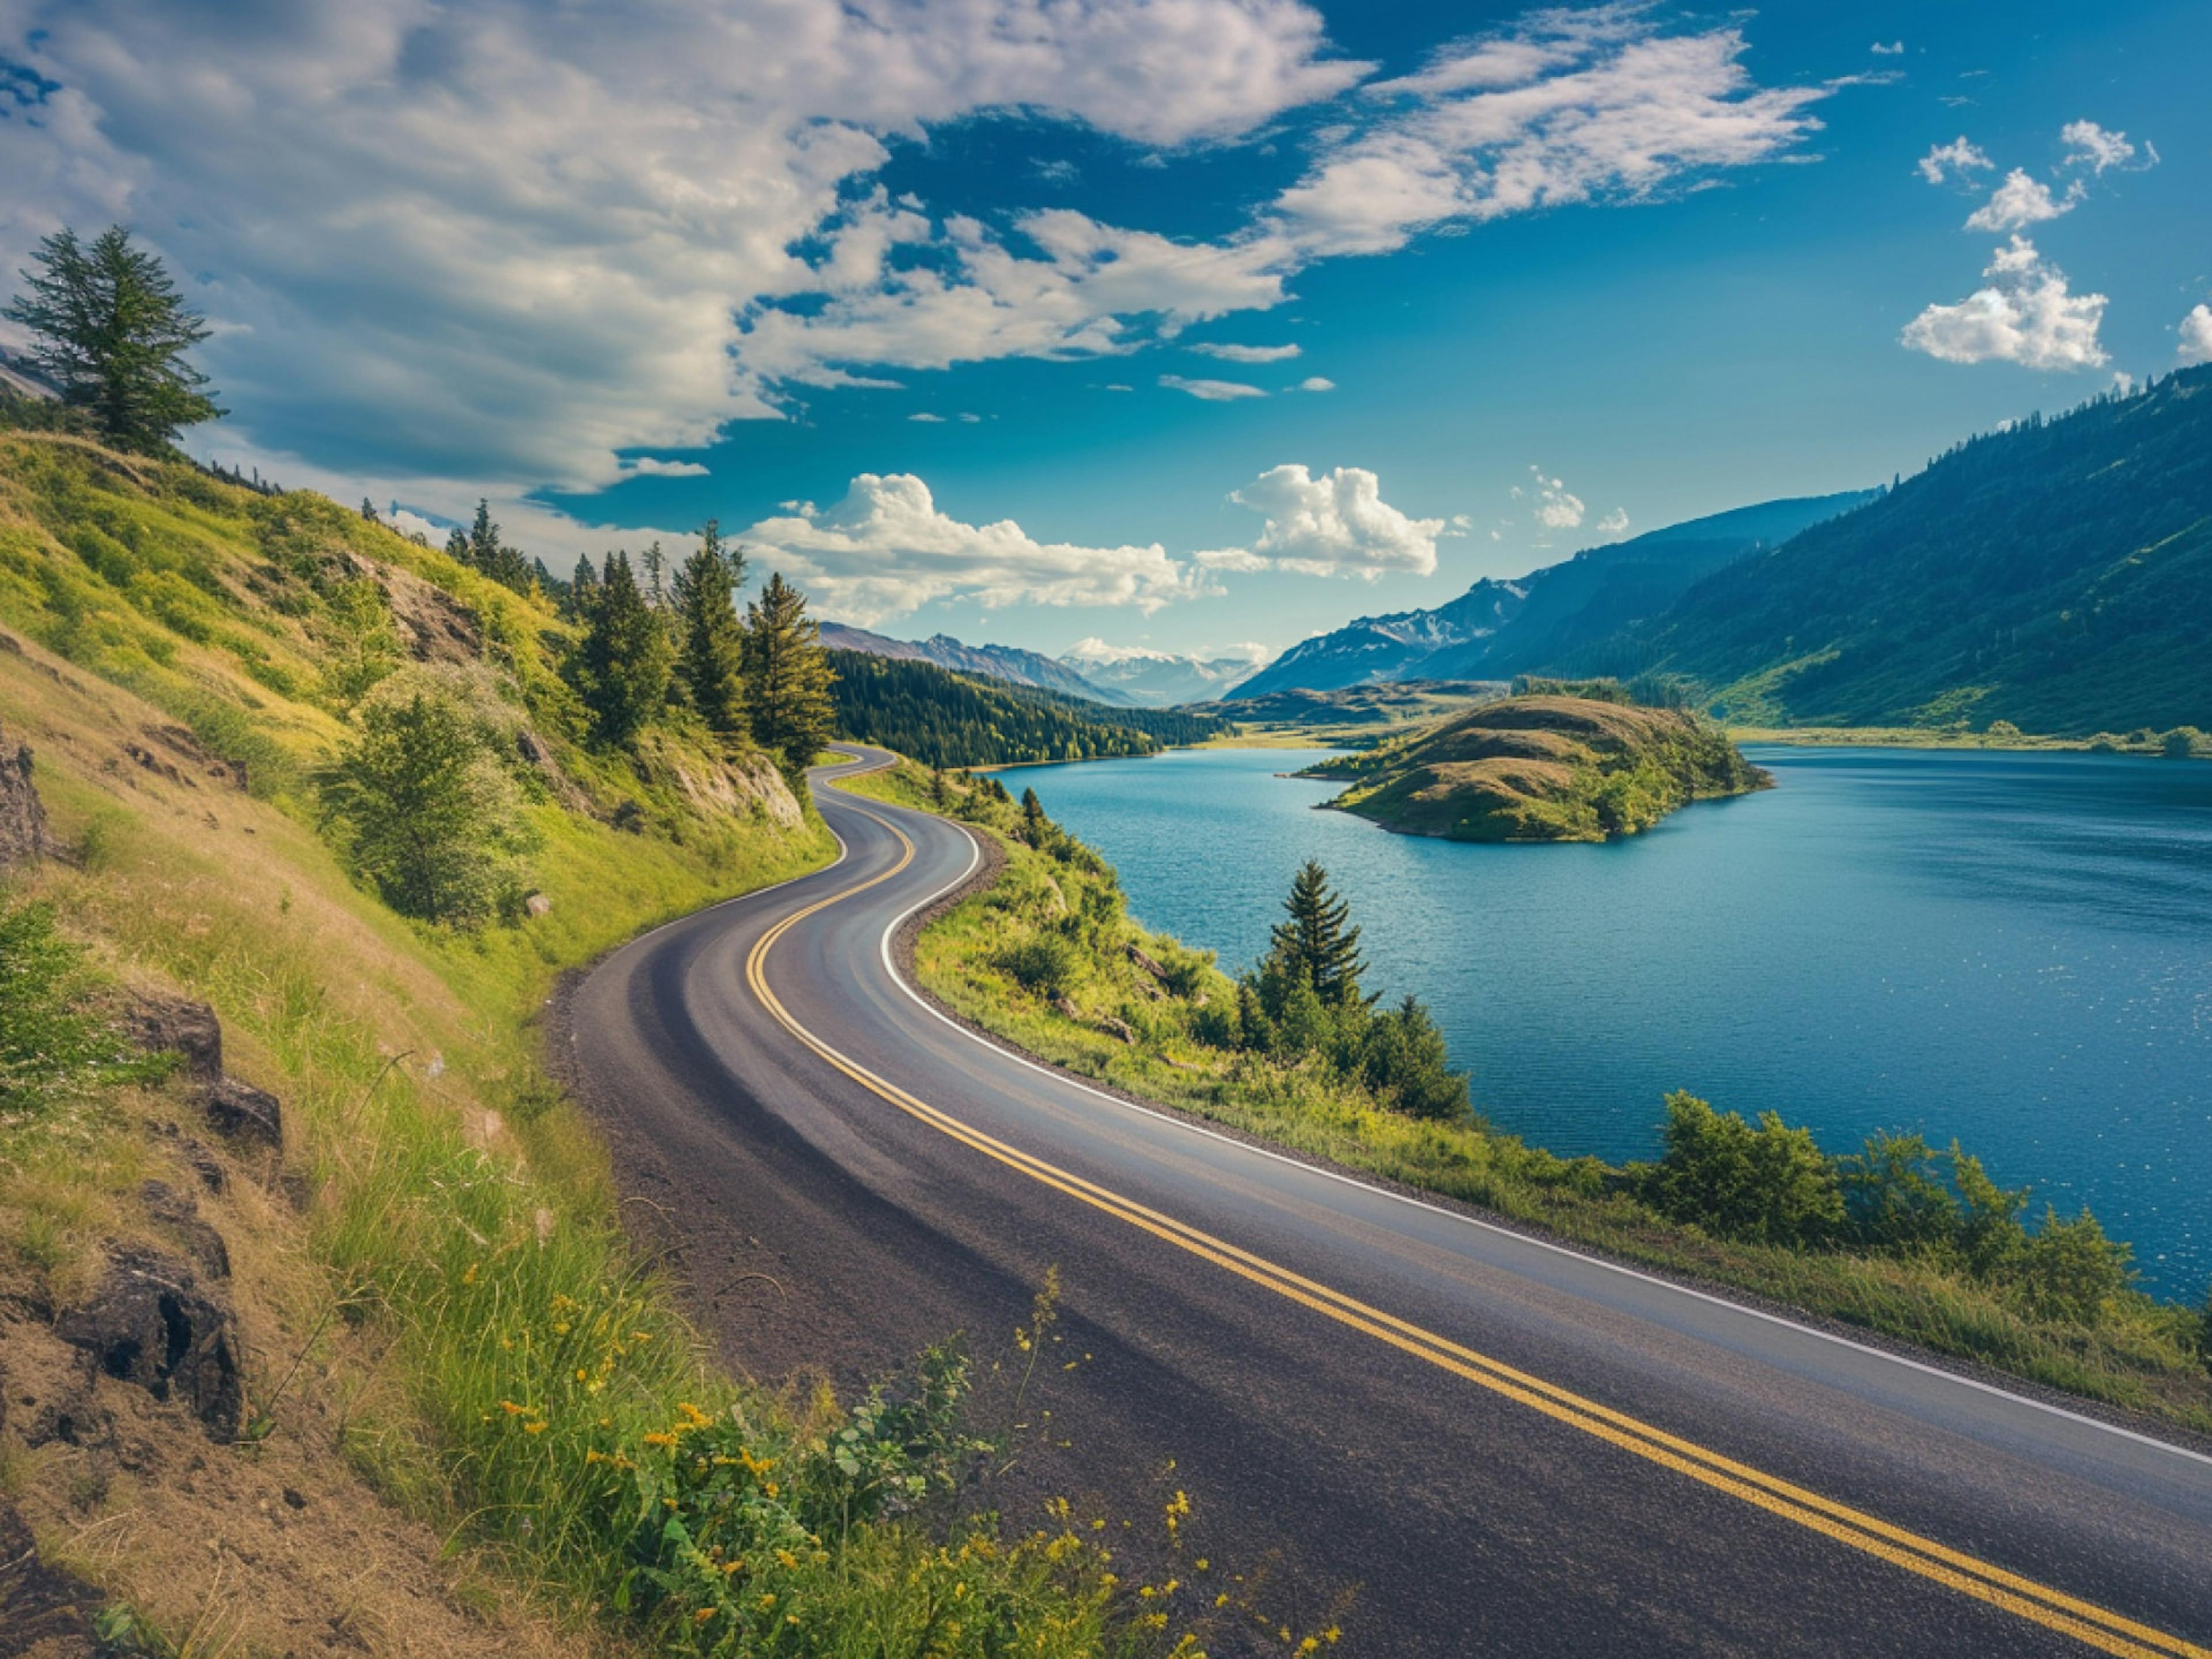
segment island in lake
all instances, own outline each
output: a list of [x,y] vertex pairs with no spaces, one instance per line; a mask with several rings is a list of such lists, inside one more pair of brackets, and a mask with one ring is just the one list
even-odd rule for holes
[[1324,805],[1365,817],[1398,833],[1476,842],[1599,841],[1643,831],[1684,804],[1770,787],[1771,776],[1749,763],[1717,726],[1692,713],[1577,696],[1532,695],[1493,701],[1356,755],[1332,758],[1298,775],[1346,782],[1350,787]]

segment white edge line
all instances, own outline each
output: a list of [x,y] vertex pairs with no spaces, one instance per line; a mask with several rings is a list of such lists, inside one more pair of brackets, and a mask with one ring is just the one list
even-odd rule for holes
[[970,842],[970,860],[959,876],[901,913],[886,928],[880,943],[881,958],[896,985],[918,1006],[957,1033],[1026,1067],[1109,1103],[1190,1133],[1342,1184],[1633,1279],[1859,1352],[1873,1358],[2170,1454],[2212,1467],[2212,1456],[2051,1403],[1689,1286],[1317,1165],[1271,1147],[1237,1139],[1182,1117],[1106,1092],[968,1028],[923,998],[901,974],[892,955],[891,940],[908,920],[965,882],[981,860],[981,848],[973,831],[954,820],[918,813],[959,830]]

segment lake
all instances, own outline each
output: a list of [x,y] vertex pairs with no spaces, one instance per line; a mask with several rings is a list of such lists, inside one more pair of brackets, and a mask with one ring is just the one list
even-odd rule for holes
[[1349,815],[1311,810],[1334,787],[1280,777],[1322,752],[1227,749],[1026,769],[1006,781],[1035,787],[1048,811],[1115,862],[1141,921],[1242,964],[1260,955],[1297,865],[1317,857],[1351,902],[1372,965],[1367,988],[1419,994],[1431,1006],[1491,1121],[1556,1152],[1617,1160],[1655,1155],[1664,1094],[1681,1087],[1749,1115],[1771,1108],[1844,1152],[1876,1128],[1917,1130],[1980,1155],[1994,1176],[2069,1211],[2086,1204],[2136,1252],[2148,1286],[2195,1303],[2212,1273],[2212,765],[2107,756],[1748,746],[1778,786],[1761,794],[1686,808],[1647,835],[1606,845],[1475,846],[1397,836]]

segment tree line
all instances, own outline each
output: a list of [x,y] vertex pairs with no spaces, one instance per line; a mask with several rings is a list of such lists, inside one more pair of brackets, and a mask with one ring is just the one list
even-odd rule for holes
[[834,695],[837,730],[845,738],[884,745],[933,769],[1073,761],[1152,754],[1164,745],[1158,736],[1119,719],[1124,711],[950,671],[933,663],[848,652],[831,652],[836,676]]

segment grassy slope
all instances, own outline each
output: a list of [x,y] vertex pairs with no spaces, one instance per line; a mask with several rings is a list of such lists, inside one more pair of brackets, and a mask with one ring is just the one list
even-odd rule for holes
[[[49,861],[17,884],[52,902],[110,974],[205,996],[222,1015],[230,1068],[286,1102],[283,1168],[239,1164],[226,1197],[203,1205],[233,1243],[250,1406],[274,1431],[251,1450],[215,1451],[146,1403],[146,1439],[128,1476],[89,1482],[76,1449],[8,1449],[0,1474],[52,1551],[201,1650],[279,1651],[355,1636],[373,1650],[509,1653],[604,1646],[610,1627],[584,1619],[619,1594],[633,1486],[674,1458],[692,1406],[748,1425],[752,1451],[799,1468],[838,1419],[820,1401],[791,1410],[708,1373],[668,1292],[631,1257],[601,1151],[538,1067],[532,1019],[558,973],[658,920],[827,861],[830,838],[754,770],[720,768],[678,730],[637,764],[551,740],[574,801],[641,803],[646,834],[545,800],[532,809],[547,839],[531,871],[552,909],[520,927],[460,936],[408,925],[352,884],[312,829],[301,777],[340,729],[320,691],[338,654],[326,613],[288,572],[303,551],[373,560],[395,592],[426,585],[472,611],[509,686],[532,684],[549,701],[550,613],[313,496],[260,498],[179,468],[131,463],[67,444],[0,434],[0,726],[37,750],[37,783],[81,868]],[[902,1628],[902,1652],[970,1587],[1048,1655],[1101,1650],[1110,1589],[1093,1553],[1040,1538],[939,1550],[932,1537],[896,1526],[859,1534],[837,1560],[805,1547],[710,1585],[778,1596],[774,1641],[807,1639],[816,1652],[877,1651],[875,1632]],[[192,1187],[170,1123],[191,1121],[180,1097],[151,1090],[109,1093],[53,1121],[0,1127],[0,1339],[12,1367],[48,1340],[10,1311],[66,1304],[94,1273],[103,1242],[149,1231],[132,1194],[149,1174]],[[295,1486],[307,1504],[295,1522],[277,1486]]]
[[[1316,1071],[1212,1047],[1204,1038],[1206,1012],[1234,994],[1211,957],[1130,923],[1115,890],[1107,944],[1085,954],[1065,989],[1073,1016],[1021,988],[999,963],[1004,952],[1084,908],[1085,891],[1113,884],[1027,848],[1005,810],[976,805],[956,793],[951,809],[985,825],[1007,850],[1006,870],[991,890],[968,898],[924,932],[915,951],[919,981],[957,1012],[1043,1059],[1128,1092],[1322,1159],[1453,1199],[1617,1258],[1736,1290],[2205,1432],[2212,1432],[2212,1378],[2190,1351],[2191,1312],[2134,1295],[2114,1303],[2094,1328],[2033,1321],[1991,1288],[1928,1262],[1888,1258],[1733,1243],[1665,1220],[1620,1190],[1620,1173],[1589,1158],[1567,1161],[1483,1128],[1418,1121],[1380,1109],[1363,1091]],[[929,811],[928,775],[910,766],[846,782],[854,792]],[[1166,986],[1133,962],[1132,945],[1170,970]],[[1104,1028],[1108,1019],[1125,1021],[1137,1040],[1125,1043]]]
[[1568,696],[1537,696],[1505,698],[1417,731],[1356,757],[1312,769],[1312,775],[1343,778],[1351,786],[1329,805],[1367,817],[1398,832],[1473,841],[1595,841],[1640,831],[1690,801],[1747,792],[1767,781],[1717,730],[1686,714]]

